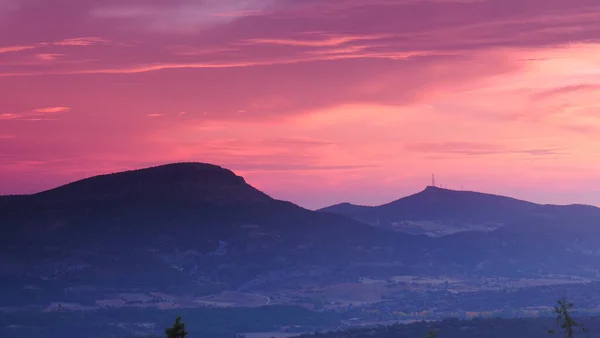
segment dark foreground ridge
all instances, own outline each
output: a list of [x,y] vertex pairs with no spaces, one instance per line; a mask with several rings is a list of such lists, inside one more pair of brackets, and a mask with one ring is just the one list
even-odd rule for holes
[[[350,262],[390,261],[416,255],[422,243],[429,242],[426,238],[409,238],[402,234],[394,236],[342,216],[310,211],[288,202],[276,200],[247,184],[242,178],[223,168],[205,164],[186,163],[168,165],[89,178],[34,195],[6,197],[0,200],[0,225],[3,235],[0,239],[0,263],[16,289],[26,275],[35,284],[50,279],[54,287],[92,284],[95,290],[132,288],[148,291],[176,290],[203,294],[260,285],[272,286],[303,283],[303,279],[334,278],[309,275],[300,278],[312,266],[318,266],[319,274],[332,275],[331,267],[349,266]],[[26,298],[18,297],[25,291],[11,292],[9,287],[0,299],[12,303],[27,302],[35,293]],[[55,299],[56,294],[42,288],[39,300]],[[354,278],[356,272],[350,272],[335,278]]]

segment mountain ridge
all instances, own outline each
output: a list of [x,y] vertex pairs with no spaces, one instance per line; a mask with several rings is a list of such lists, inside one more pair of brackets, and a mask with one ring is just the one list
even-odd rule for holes
[[[172,267],[175,262],[184,272],[178,271],[173,279],[190,283],[203,292],[220,288],[234,288],[262,275],[285,268],[318,265],[349,265],[363,261],[404,259],[418,252],[420,243],[429,243],[428,238],[400,234],[392,236],[385,232],[340,215],[313,212],[287,201],[276,200],[254,188],[231,171],[215,166],[191,163],[160,166],[84,179],[37,194],[0,200],[0,267],[3,253],[12,258],[4,264],[8,266],[21,266],[19,274],[38,276],[39,265],[47,266],[42,278],[59,278],[63,283],[76,284],[89,279],[91,275],[128,276],[121,286],[143,285],[150,289],[155,288],[156,274],[173,274]],[[76,266],[91,266],[77,273],[67,268],[60,277],[54,277],[70,262],[86,262]],[[102,287],[116,287],[111,281]],[[15,280],[24,277],[15,272]],[[195,252],[192,257],[181,252]],[[128,263],[115,264],[115,260]],[[277,277],[285,281],[291,278]]]
[[187,198],[200,198],[200,194],[224,194],[223,199],[229,199],[259,202],[268,202],[273,199],[263,192],[247,184],[243,177],[238,176],[230,170],[212,164],[189,162],[180,162],[107,174],[98,175],[74,181],[57,187],[33,194],[21,195],[41,199],[63,199],[71,195],[85,196],[85,198],[103,198],[128,196],[132,198],[138,195],[163,193],[168,194],[183,195]]
[[[434,217],[428,222],[408,222],[408,226],[425,227],[432,224],[455,228],[481,220],[509,224],[483,232],[466,232],[434,238],[425,234],[406,231],[391,232],[339,214],[312,211],[288,202],[274,199],[248,184],[230,170],[208,164],[188,163],[165,165],[88,178],[37,194],[0,198],[0,272],[14,287],[0,290],[0,303],[19,303],[22,299],[36,299],[31,292],[19,288],[23,279],[48,290],[63,290],[72,285],[93,285],[96,299],[108,297],[117,290],[142,290],[206,295],[228,290],[290,290],[301,286],[355,282],[362,277],[386,280],[394,276],[468,275],[491,276],[538,276],[540,272],[587,275],[600,271],[600,232],[595,225],[597,210],[587,208],[553,208],[542,217],[529,213],[532,218],[504,219],[495,206],[496,197],[481,204],[480,195],[467,194],[484,207],[473,208],[468,199],[458,198],[444,190],[430,189],[424,194],[409,197],[405,215]],[[541,206],[502,198],[500,211],[511,213],[515,210],[537,211]],[[43,291],[47,301],[55,302],[73,296],[61,291]],[[441,202],[443,207],[435,214],[430,206]],[[554,233],[546,230],[545,225],[561,230]],[[554,217],[553,209],[560,209],[561,218]]]
[[488,231],[498,229],[503,226],[525,220],[560,217],[564,215],[576,216],[579,212],[600,219],[600,208],[594,206],[578,204],[562,205],[540,204],[505,196],[471,191],[460,191],[429,186],[417,193],[378,206],[366,206],[342,203],[317,210],[319,212],[324,212],[340,214],[357,220],[364,223],[410,233],[448,234],[453,232],[473,230]]
[[[244,178],[236,174],[232,171],[221,166],[208,163],[198,162],[174,162],[146,167],[126,170],[118,172],[98,174],[69,182],[47,189],[38,192],[26,194],[8,194],[4,195],[0,194],[0,200],[17,199],[25,197],[47,195],[82,184],[98,180],[145,173],[161,171],[167,174],[169,170],[174,171],[187,167],[189,169],[195,169],[198,173],[202,171],[208,172],[210,171],[217,172],[234,177],[243,184],[247,184]],[[349,202],[342,202],[314,210],[315,211],[333,212],[337,208],[362,208],[367,209],[391,206],[405,199],[435,191],[440,192],[446,192],[462,194],[468,194],[502,199],[526,203],[539,206],[556,207],[583,207],[587,208],[600,209],[600,207],[593,205],[577,203],[569,204],[553,204],[532,202],[522,199],[502,195],[469,190],[456,190],[432,186],[426,186],[425,190],[409,195],[405,196],[387,203],[376,205],[369,205],[357,204]],[[254,189],[270,198],[265,192],[253,187]]]
[[338,203],[328,206],[316,209],[316,211],[326,211],[327,209],[339,206],[348,206],[366,208],[372,208],[384,206],[397,202],[405,198],[420,194],[425,192],[434,190],[454,192],[470,194],[475,194],[488,196],[493,197],[497,197],[504,198],[516,201],[528,203],[537,205],[542,206],[548,206],[563,207],[576,206],[589,207],[597,209],[600,209],[600,207],[594,205],[578,203],[567,204],[563,204],[541,203],[529,201],[524,199],[518,198],[497,194],[482,192],[471,190],[457,190],[430,186],[426,186],[426,188],[416,193],[404,196],[387,203],[372,205],[362,204],[358,204],[350,202],[342,202]]

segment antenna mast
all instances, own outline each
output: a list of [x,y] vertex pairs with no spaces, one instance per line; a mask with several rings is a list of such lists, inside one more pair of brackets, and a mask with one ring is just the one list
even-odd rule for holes
[[432,187],[436,187],[435,179],[435,175],[433,173],[432,175]]

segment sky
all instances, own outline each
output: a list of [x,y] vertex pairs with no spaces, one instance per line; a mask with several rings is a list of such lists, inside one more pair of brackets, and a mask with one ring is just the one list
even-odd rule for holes
[[0,0],[0,194],[33,193],[88,176],[181,161],[208,162],[226,167],[271,196],[313,209],[344,201],[368,205],[381,204],[424,189],[434,172],[439,186],[501,194],[543,203],[600,205],[600,2],[594,0]]

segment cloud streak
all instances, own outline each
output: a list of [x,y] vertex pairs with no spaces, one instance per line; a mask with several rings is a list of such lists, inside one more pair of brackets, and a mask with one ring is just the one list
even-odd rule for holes
[[39,108],[19,113],[6,113],[0,114],[0,120],[30,121],[39,121],[54,120],[57,118],[52,115],[69,112],[71,110],[69,107],[59,106],[54,107],[49,107]]
[[208,69],[231,68],[254,67],[268,66],[287,65],[320,61],[331,61],[349,59],[378,59],[401,60],[433,55],[429,52],[411,52],[407,53],[397,52],[360,52],[354,53],[348,50],[341,52],[335,50],[323,53],[312,53],[308,55],[295,58],[282,58],[252,61],[229,62],[191,63],[158,63],[116,68],[92,68],[36,71],[32,72],[14,72],[0,73],[0,77],[34,76],[47,75],[71,75],[94,74],[133,74],[178,69]]
[[43,61],[53,61],[65,55],[66,54],[57,54],[43,53],[42,54],[38,54],[37,53],[36,58]]
[[[111,42],[103,38],[93,37],[83,37],[79,38],[73,38],[52,42],[44,42],[28,45],[4,46],[0,46],[0,54],[16,53],[21,54],[24,52],[42,49],[47,49],[53,47],[83,47],[101,44],[107,44]],[[51,61],[65,54],[53,53],[39,53],[34,55],[39,59],[45,61]]]
[[314,39],[270,39],[266,38],[260,39],[249,39],[242,42],[239,44],[248,44],[250,45],[259,44],[291,46],[326,47],[333,47],[338,46],[352,42],[367,40],[377,40],[388,37],[389,35],[344,36],[331,36],[325,35],[320,38]]
[[70,38],[55,42],[53,44],[57,46],[88,46],[98,44],[105,44],[110,43],[110,41],[106,39],[99,37],[83,37],[79,38]]
[[69,107],[59,106],[55,106],[57,107],[48,107],[35,109],[34,112],[39,113],[45,114],[46,113],[58,113],[71,111]]
[[532,95],[532,99],[543,99],[552,98],[557,96],[580,92],[591,92],[596,93],[600,92],[600,83],[598,84],[585,84],[571,85],[562,87],[554,88],[547,90],[541,91]]
[[10,46],[6,47],[0,47],[0,54],[6,53],[19,52],[34,49],[39,47],[37,46]]
[[564,150],[556,147],[535,148],[531,149],[512,149],[502,145],[470,142],[446,142],[442,143],[419,143],[406,145],[404,149],[421,153],[426,153],[449,154],[469,156],[488,156],[512,154],[535,156],[553,156],[565,154]]
[[224,0],[205,0],[201,2],[176,1],[172,2],[161,2],[153,4],[121,4],[113,6],[98,6],[90,11],[91,16],[98,19],[123,20],[136,20],[140,25],[135,28],[143,27],[153,31],[183,33],[191,33],[198,29],[207,29],[217,25],[227,24],[241,18],[259,15],[272,4],[279,2],[275,0],[252,0],[246,1]]

